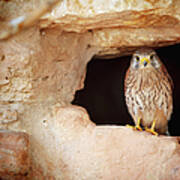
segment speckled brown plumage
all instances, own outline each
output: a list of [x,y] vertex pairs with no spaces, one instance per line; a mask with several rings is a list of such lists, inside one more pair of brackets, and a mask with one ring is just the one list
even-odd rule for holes
[[140,49],[133,54],[130,66],[126,73],[125,82],[125,93],[126,103],[129,111],[136,125],[139,117],[141,120],[141,125],[144,127],[151,127],[154,120],[155,122],[155,129],[158,133],[163,134],[167,133],[168,128],[167,124],[172,112],[173,107],[172,92],[172,88],[173,86],[172,81],[165,67],[160,60],[156,54],[152,49]]

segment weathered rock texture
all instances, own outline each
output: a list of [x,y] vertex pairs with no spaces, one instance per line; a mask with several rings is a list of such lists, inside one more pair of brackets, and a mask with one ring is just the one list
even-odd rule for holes
[[[87,113],[83,108],[70,105],[76,90],[82,88],[85,75],[87,62],[94,56],[117,56],[129,53],[140,46],[149,46],[158,47],[163,45],[174,44],[180,41],[179,8],[179,0],[169,1],[162,0],[156,1],[118,1],[114,3],[110,1],[82,1],[84,2],[63,0],[51,12],[40,19],[37,23],[13,36],[10,35],[26,27],[26,21],[22,20],[15,28],[20,28],[16,31],[9,29],[0,31],[8,33],[0,38],[10,37],[0,41],[0,127],[5,130],[18,131],[25,131],[29,136],[29,146],[24,143],[23,147],[29,147],[30,166],[28,160],[23,164],[19,160],[7,169],[2,166],[0,157],[1,179],[14,179],[18,176],[28,174],[27,178],[40,180],[49,179],[77,180],[116,179],[139,179],[178,180],[180,173],[180,147],[177,139],[170,137],[157,137],[144,133],[135,132],[124,127],[99,127],[90,121]],[[6,134],[1,135],[8,141],[10,148],[15,142],[18,149],[17,134],[12,132],[12,138],[8,139]],[[8,162],[11,156],[4,156],[4,162]],[[13,12],[12,17],[16,19],[18,12]],[[4,20],[4,28],[11,19]],[[1,147],[6,149],[6,143],[1,142]],[[34,18],[28,26],[38,19]],[[17,158],[23,154],[21,150]],[[17,0],[14,5],[18,6]],[[14,171],[16,165],[18,170]]]
[[[34,149],[33,152],[34,156],[37,157],[35,165],[42,166],[46,173],[58,179],[67,179],[80,180],[78,179],[90,180],[94,179],[97,180],[101,179],[105,180],[114,179],[130,180],[135,179],[142,180],[147,179],[170,180],[168,179],[178,180],[180,173],[180,146],[176,138],[170,137],[156,137],[146,133],[135,132],[132,130],[125,127],[109,126],[95,126],[89,119],[86,112],[83,108],[72,106],[67,107],[55,107],[53,111],[54,115],[53,118],[47,120],[44,124],[45,128],[41,127],[41,134],[44,130],[44,134],[39,138],[42,146],[40,148],[38,144],[33,144]],[[39,152],[43,153],[43,155],[39,156]]]
[[[84,32],[88,30],[92,30],[93,38],[92,46],[99,48],[99,53],[98,51],[97,56],[117,56],[130,53],[135,48],[142,46],[160,47],[160,46],[172,44],[180,42],[180,2],[177,0],[157,0],[153,1],[149,0],[141,0],[123,1],[119,0],[113,1],[108,1],[104,2],[103,0],[93,1],[86,0],[82,2],[78,0],[76,1],[70,1],[66,1],[61,2],[57,7],[53,9],[51,13],[44,17],[45,25],[47,21],[48,26],[51,19],[60,26],[66,31]],[[53,26],[55,25],[53,22]]]
[[59,0],[40,0],[36,1],[30,0],[21,0],[23,1],[15,0],[7,1],[2,0],[1,2],[0,0],[0,39],[5,39],[21,30],[30,26],[36,21],[45,13],[53,7],[58,1]]
[[[22,6],[22,2],[14,0],[14,2],[9,3],[2,1],[0,4],[3,8],[0,12],[1,22],[0,35],[0,39],[5,38],[26,27],[30,25],[39,18],[39,16],[46,12],[50,9],[48,5],[52,5],[57,4],[52,10],[51,12],[43,16],[40,21],[40,28],[59,26],[63,31],[72,32],[76,32],[80,33],[84,32],[91,31],[93,36],[91,44],[99,50],[95,55],[104,57],[114,56],[118,56],[131,53],[136,48],[140,46],[144,46],[159,47],[180,42],[180,2],[177,0],[136,0],[126,1],[118,0],[114,1],[108,0],[109,1],[100,0],[96,1],[86,0],[82,1],[78,0],[74,1],[65,0],[57,2],[57,0],[50,0],[33,2],[24,0],[24,6]],[[37,6],[42,8],[34,10]],[[16,11],[18,6],[20,10]],[[30,5],[35,2],[34,6]],[[10,9],[12,11],[6,11]]]
[[28,135],[24,133],[20,132],[18,132],[2,131],[1,129],[0,134],[0,177],[3,179],[27,179],[27,178],[29,171],[30,166],[29,145]]

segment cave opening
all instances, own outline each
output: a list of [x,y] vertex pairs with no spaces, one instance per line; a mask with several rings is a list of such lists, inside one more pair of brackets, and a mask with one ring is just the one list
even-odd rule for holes
[[[131,56],[122,57],[113,59],[102,59],[94,58],[88,63],[87,68],[87,72],[85,82],[84,89],[80,90],[76,92],[75,97],[72,104],[78,105],[84,107],[88,112],[92,121],[98,125],[119,125],[134,124],[132,119],[127,109],[125,101],[124,92],[124,81],[125,73],[129,66]],[[156,50],[157,54],[165,65],[169,73],[173,80],[174,85],[173,96],[173,112],[170,120],[168,124],[169,128],[169,131],[172,136],[180,136],[180,92],[180,86],[179,82],[180,74],[180,68],[179,64],[180,58],[180,44],[160,48]]]

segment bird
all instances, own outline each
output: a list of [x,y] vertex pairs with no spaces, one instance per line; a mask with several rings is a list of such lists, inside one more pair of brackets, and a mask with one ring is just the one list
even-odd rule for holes
[[168,134],[168,122],[170,119],[173,109],[173,82],[165,66],[160,59],[154,50],[150,48],[140,48],[133,53],[128,70],[126,72],[124,83],[124,88],[125,100],[128,110],[134,121],[135,126],[128,125],[128,127],[131,127],[136,130],[142,131],[144,130],[154,135],[164,134]]

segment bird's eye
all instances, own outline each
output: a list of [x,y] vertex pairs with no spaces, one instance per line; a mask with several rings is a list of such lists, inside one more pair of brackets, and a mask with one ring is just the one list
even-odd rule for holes
[[150,60],[153,60],[154,58],[154,54],[150,55]]
[[136,61],[139,61],[140,59],[137,55],[136,57],[135,55]]

